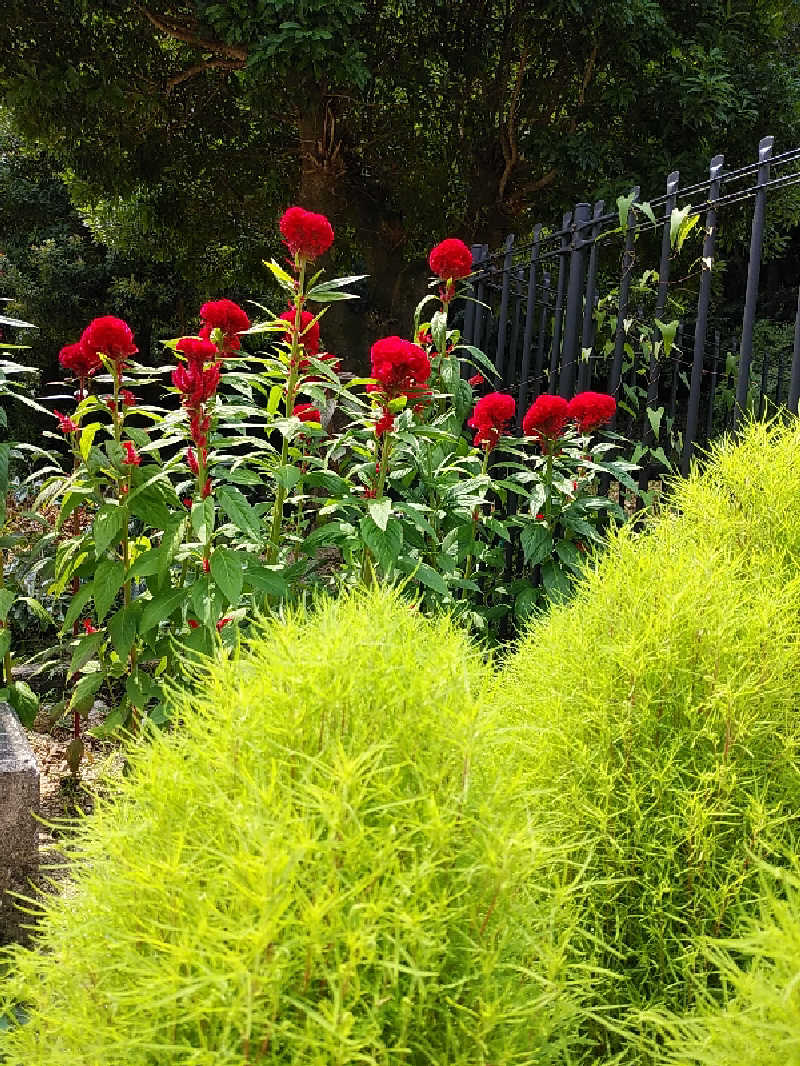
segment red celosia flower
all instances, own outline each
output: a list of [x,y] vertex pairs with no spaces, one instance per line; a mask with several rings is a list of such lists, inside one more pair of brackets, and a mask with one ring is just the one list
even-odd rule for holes
[[62,433],[67,434],[75,431],[79,429],[78,425],[71,417],[63,415],[59,410],[54,410],[54,416],[58,420],[60,429]]
[[468,379],[468,383],[471,387],[476,388],[484,384],[486,379],[480,374],[476,374]]
[[183,395],[183,403],[188,408],[196,408],[207,401],[215,394],[220,378],[220,366],[216,363],[204,369],[200,364],[192,362],[186,365],[180,365],[172,371],[172,383]]
[[567,402],[563,397],[547,394],[540,394],[525,415],[523,421],[523,431],[526,436],[537,436],[540,441],[553,441],[561,437],[568,418],[567,409]]
[[90,634],[97,633],[98,630],[92,623],[89,619],[84,619],[82,624],[84,628],[87,635]]
[[[310,326],[315,316],[307,311],[302,311],[300,328],[301,332],[300,341],[307,355],[314,357],[318,356],[320,345],[320,326],[319,321]],[[295,308],[290,308],[277,317],[293,326],[295,322]],[[291,331],[287,329],[285,336],[287,342],[291,342]]]
[[207,444],[207,435],[211,420],[210,416],[202,414],[202,409],[191,410],[190,417],[190,434],[194,442],[200,449],[204,449]]
[[417,399],[429,392],[425,385],[430,376],[431,368],[428,356],[420,347],[397,336],[390,336],[376,341],[371,348],[371,374],[378,384],[369,386],[367,391],[384,393],[390,400],[404,395],[411,399]]
[[491,450],[496,444],[502,434],[506,432],[508,422],[513,418],[515,411],[515,401],[510,395],[497,392],[492,392],[483,397],[476,402],[472,415],[467,424],[476,430],[474,441],[476,447],[484,445],[487,450]]
[[88,325],[81,336],[80,343],[93,353],[102,353],[116,364],[120,373],[125,359],[138,352],[131,329],[122,319],[112,316],[104,316],[95,319]]
[[299,255],[301,259],[314,259],[326,252],[334,241],[334,232],[328,219],[323,215],[310,212],[298,206],[288,208],[282,217],[279,224],[280,231],[288,248],[292,255]]
[[183,337],[176,343],[176,350],[184,354],[189,364],[198,364],[201,368],[207,363],[212,363],[216,361],[218,356],[218,351],[215,345],[210,341],[193,337]]
[[102,367],[102,362],[98,354],[86,346],[81,340],[62,348],[58,357],[60,365],[65,369],[70,371],[79,381],[84,382]]
[[309,403],[301,403],[295,405],[292,414],[304,422],[321,422],[320,413],[316,407]]
[[141,458],[138,454],[134,445],[131,441],[124,441],[122,444],[126,454],[123,460],[123,465],[128,465],[139,466],[141,462]]
[[221,631],[224,626],[233,620],[231,616],[225,616],[216,623],[216,627],[218,631]]
[[193,505],[193,501],[191,497],[186,497],[181,500],[183,504],[187,509],[191,509],[192,505]]
[[202,568],[205,573],[209,573],[210,569],[210,562],[208,558],[203,558],[202,563]]
[[202,499],[206,499],[210,496],[212,489],[212,484],[210,480],[206,480],[206,481],[202,489],[201,496]]
[[387,432],[391,432],[394,426],[394,417],[388,408],[384,408],[381,418],[377,422],[375,426],[375,433],[376,437],[380,437]]
[[187,623],[190,628],[194,630],[199,627],[199,622],[193,619],[187,619]]
[[567,408],[567,417],[576,422],[580,432],[586,433],[599,426],[608,423],[614,416],[616,409],[616,400],[608,394],[586,391],[575,396],[570,402]]
[[472,272],[472,255],[470,250],[463,241],[455,238],[448,238],[434,247],[429,256],[429,264],[432,271],[442,280],[459,279],[466,277]]
[[365,488],[363,494],[363,499],[375,499],[378,491],[374,488]]
[[186,457],[187,463],[192,473],[196,476],[199,472],[199,464],[195,452],[190,446],[187,450]]
[[222,346],[223,354],[229,354],[240,349],[241,343],[238,334],[250,328],[250,321],[245,311],[234,302],[228,299],[207,302],[200,308],[200,316],[203,321],[203,325],[198,332],[201,339],[211,343],[211,335],[214,329],[220,329],[223,335]]

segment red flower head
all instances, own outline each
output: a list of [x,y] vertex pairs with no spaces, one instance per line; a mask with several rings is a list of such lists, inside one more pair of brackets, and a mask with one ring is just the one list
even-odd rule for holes
[[304,422],[321,422],[320,413],[318,409],[309,403],[301,403],[295,405],[292,414]]
[[223,335],[222,353],[230,353],[240,349],[241,343],[238,334],[250,328],[250,321],[245,311],[234,302],[228,299],[222,299],[217,301],[206,302],[200,309],[200,316],[203,321],[203,325],[199,331],[199,336],[206,341],[210,341],[212,331],[216,328],[220,329]]
[[484,377],[480,374],[476,374],[468,379],[468,384],[473,388],[479,387],[485,383]]
[[60,365],[65,369],[70,371],[79,381],[84,382],[102,367],[102,362],[98,354],[85,346],[82,340],[62,348],[58,357]]
[[191,472],[196,476],[199,472],[199,466],[196,454],[193,449],[189,447],[186,454],[186,460]]
[[[302,311],[300,327],[301,332],[300,341],[307,355],[313,357],[318,355],[320,347],[320,326],[319,322],[312,323],[315,316],[307,311]],[[295,322],[295,308],[291,308],[277,317],[293,326]],[[291,342],[291,332],[288,328],[285,335],[286,342]]]
[[93,634],[98,632],[98,630],[89,619],[84,619],[82,623],[83,626],[87,635]]
[[128,389],[121,389],[119,393],[120,400],[125,407],[132,407],[136,405],[136,398],[133,392]]
[[71,417],[63,415],[60,411],[54,410],[54,415],[59,423],[59,428],[65,435],[79,429],[78,425]]
[[586,391],[575,396],[567,406],[567,417],[576,422],[580,433],[586,433],[599,426],[608,423],[614,416],[616,409],[616,402],[613,397],[607,394]]
[[217,631],[221,631],[223,627],[233,620],[232,616],[223,616],[216,624]]
[[218,356],[218,351],[215,345],[208,340],[191,337],[183,337],[176,343],[176,350],[184,354],[189,364],[196,364],[202,368],[205,363],[212,363],[216,361]]
[[476,430],[474,441],[474,446],[478,447],[484,445],[487,450],[491,450],[497,443],[499,437],[507,431],[507,424],[514,417],[515,409],[515,401],[510,395],[497,392],[492,392],[483,397],[476,402],[472,415],[467,424]]
[[523,421],[523,431],[526,436],[537,436],[540,442],[548,441],[552,442],[561,437],[568,418],[567,407],[567,401],[559,396],[547,394],[540,394],[525,415]]
[[201,494],[201,499],[207,499],[211,495],[212,489],[212,484],[210,479],[207,479],[202,489]]
[[187,619],[187,623],[190,629],[197,629],[199,626],[199,622],[194,619]]
[[330,247],[334,239],[334,232],[328,219],[323,215],[310,212],[298,206],[288,208],[282,217],[279,224],[280,231],[288,248],[292,255],[298,255],[302,260],[314,259],[324,254]]
[[117,365],[118,373],[121,373],[125,360],[138,352],[131,329],[122,319],[112,316],[104,316],[95,319],[88,325],[81,336],[80,343],[93,354],[101,353]]
[[429,265],[434,274],[444,281],[461,279],[467,277],[472,271],[472,253],[463,241],[455,238],[448,238],[432,249],[429,258]]
[[380,437],[387,432],[391,432],[394,427],[394,417],[388,408],[384,408],[380,419],[376,422],[375,429],[375,433],[376,437]]
[[371,373],[378,383],[368,387],[368,391],[384,393],[390,400],[404,395],[411,399],[418,399],[429,392],[425,384],[429,379],[431,371],[430,361],[426,353],[418,346],[397,336],[391,336],[377,340],[371,348]]
[[121,442],[126,454],[122,464],[126,465],[139,466],[141,462],[141,458],[137,452],[134,444],[130,441]]
[[181,364],[172,371],[172,383],[183,395],[183,403],[188,408],[196,408],[207,401],[215,394],[220,378],[220,369],[218,364],[214,364],[204,369],[198,364],[192,363],[185,366]]

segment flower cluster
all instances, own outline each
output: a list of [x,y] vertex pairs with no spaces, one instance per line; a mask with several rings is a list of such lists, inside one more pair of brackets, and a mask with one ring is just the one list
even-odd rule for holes
[[575,422],[580,433],[587,433],[601,425],[607,424],[613,418],[616,411],[616,402],[613,397],[608,394],[586,391],[575,396],[570,402],[567,409],[568,417]]
[[430,394],[427,384],[431,371],[430,361],[426,353],[418,346],[398,336],[391,336],[377,340],[371,349],[371,374],[376,382],[367,386],[367,391],[373,395],[383,408],[382,415],[375,428],[376,435],[380,436],[393,428],[394,422],[391,406],[394,401],[412,402],[416,409],[422,406]]
[[196,452],[191,446],[187,451],[187,464],[194,475],[202,478],[201,494],[204,498],[210,493],[210,484],[205,477],[208,455],[208,434],[211,423],[211,416],[207,406],[216,394],[220,379],[220,368],[217,346],[209,340],[187,337],[178,340],[176,350],[185,356],[186,364],[179,364],[172,372],[172,383],[181,394],[183,405],[189,416],[190,433]]
[[446,283],[440,290],[440,297],[443,303],[448,304],[455,294],[454,281],[467,277],[472,272],[472,253],[465,243],[456,238],[448,238],[434,247],[429,255],[429,264],[432,272]]
[[314,213],[294,205],[286,211],[280,220],[279,229],[291,254],[302,262],[315,259],[324,254],[330,247],[334,239],[334,232],[328,219],[323,215]]
[[200,338],[206,341],[212,341],[214,331],[219,330],[221,334],[220,354],[224,356],[240,350],[241,344],[238,334],[250,328],[250,320],[242,308],[228,298],[204,303],[199,311],[203,323],[198,334]]
[[95,356],[104,355],[113,365],[113,372],[119,376],[123,371],[126,359],[138,352],[132,331],[125,321],[114,316],[103,316],[93,320],[84,330],[79,343],[85,350]]
[[580,433],[587,433],[601,425],[608,423],[614,416],[616,409],[616,403],[613,397],[607,394],[586,391],[578,394],[569,403],[563,397],[546,394],[540,395],[526,413],[523,422],[523,430],[526,436],[535,436],[546,450],[551,450],[556,441],[560,439],[568,422],[573,421]]
[[86,346],[80,339],[79,341],[62,347],[58,357],[60,365],[66,370],[70,371],[78,381],[82,394],[87,387],[89,378],[95,374],[102,366],[102,361],[99,355]]
[[513,419],[515,412],[515,401],[510,395],[497,392],[492,392],[479,399],[475,405],[472,415],[467,424],[475,430],[474,447],[482,446],[487,452],[492,450],[498,442],[500,436],[507,432],[509,422]]

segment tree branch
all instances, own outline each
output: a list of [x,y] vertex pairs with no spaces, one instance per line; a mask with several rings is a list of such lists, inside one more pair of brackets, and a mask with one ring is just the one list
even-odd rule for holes
[[505,137],[501,136],[501,140],[505,161],[504,170],[499,183],[498,194],[498,201],[503,200],[507,184],[515,167],[519,160],[519,155],[516,131],[516,115],[522,84],[528,61],[528,51],[526,47],[521,54],[515,82],[509,107],[508,119],[506,124]]
[[248,57],[248,48],[244,45],[230,45],[224,42],[203,36],[196,29],[196,23],[182,23],[167,16],[154,13],[141,5],[137,5],[138,9],[151,23],[155,28],[173,38],[200,49],[244,62]]
[[190,67],[179,73],[168,78],[166,85],[167,95],[178,85],[207,70],[214,69],[223,69],[230,70],[241,69],[245,64],[245,60],[220,58],[208,60]]

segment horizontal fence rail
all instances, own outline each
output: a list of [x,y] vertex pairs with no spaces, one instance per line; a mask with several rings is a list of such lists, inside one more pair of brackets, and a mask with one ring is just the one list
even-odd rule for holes
[[[726,171],[722,154],[711,159],[706,180],[682,187],[678,171],[668,174],[664,193],[646,202],[637,187],[611,211],[603,201],[576,204],[554,229],[537,223],[530,241],[518,243],[509,235],[500,251],[491,253],[486,245],[473,245],[473,302],[464,303],[463,340],[487,352],[496,369],[496,386],[517,396],[517,433],[529,403],[542,391],[568,397],[590,388],[611,393],[618,401],[617,430],[636,442],[633,459],[641,464],[640,491],[646,491],[651,479],[673,469],[687,474],[696,448],[751,414],[759,417],[780,406],[797,413],[800,399],[800,291],[794,325],[777,341],[755,347],[761,264],[770,203],[780,191],[800,184],[800,147],[774,156],[772,136],[759,143],[757,162]],[[721,239],[728,249],[742,243],[750,226],[744,297],[722,299]]]

